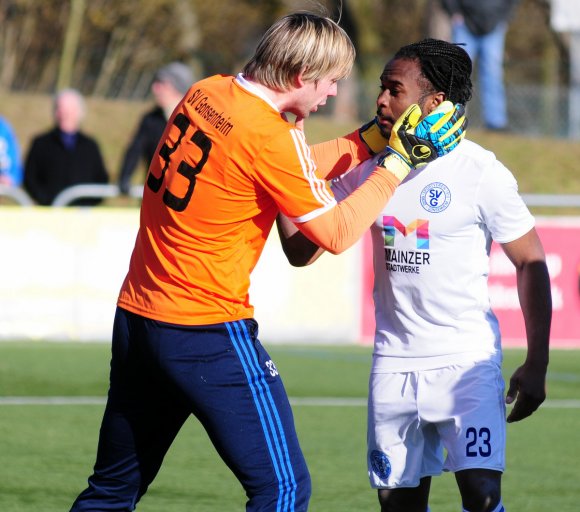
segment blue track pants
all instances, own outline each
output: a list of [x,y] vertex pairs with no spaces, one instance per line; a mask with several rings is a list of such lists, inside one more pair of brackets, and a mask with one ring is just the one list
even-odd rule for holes
[[[306,512],[310,495],[310,477],[296,435],[292,413],[282,381],[273,362],[257,338],[257,323],[250,319],[223,324],[195,327],[174,325],[147,319],[118,308],[114,325],[109,393],[100,431],[96,463],[87,488],[76,499],[71,511],[131,511],[156,476],[165,455],[184,422],[192,413],[201,422],[220,456],[239,480],[247,494],[246,511]],[[192,467],[192,476],[203,471],[203,467]],[[217,502],[215,510],[221,510]]]

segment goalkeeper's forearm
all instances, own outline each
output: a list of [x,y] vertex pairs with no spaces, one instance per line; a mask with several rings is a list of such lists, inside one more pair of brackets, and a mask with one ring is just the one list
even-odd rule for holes
[[[311,151],[311,155],[317,166],[317,176],[326,180],[330,180],[341,175],[372,156],[357,130],[347,135],[335,139],[310,146]],[[384,145],[382,149],[386,146],[386,141]]]
[[297,224],[298,229],[302,232],[313,242],[325,250],[333,254],[339,254],[353,245],[372,224],[385,205],[392,196],[401,179],[384,168],[378,167],[371,174],[364,183],[345,199],[330,210],[322,215],[305,223]]

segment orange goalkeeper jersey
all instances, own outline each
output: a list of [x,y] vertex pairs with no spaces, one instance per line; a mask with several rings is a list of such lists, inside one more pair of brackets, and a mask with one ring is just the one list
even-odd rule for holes
[[325,180],[319,178],[303,133],[288,122],[272,103],[240,76],[212,76],[193,85],[170,118],[147,174],[140,216],[140,226],[128,273],[121,289],[118,301],[120,307],[152,319],[184,325],[203,325],[253,317],[253,311],[248,294],[251,273],[259,258],[278,211],[297,222],[306,222],[334,207],[336,202]]

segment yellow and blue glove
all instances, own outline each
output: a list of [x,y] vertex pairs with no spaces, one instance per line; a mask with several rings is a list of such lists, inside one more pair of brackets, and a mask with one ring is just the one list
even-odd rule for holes
[[361,139],[367,147],[372,155],[382,152],[388,144],[389,140],[382,133],[377,121],[376,117],[369,122],[359,128],[359,135]]
[[467,119],[465,116],[465,109],[464,105],[460,104],[453,105],[450,101],[444,101],[433,111],[428,115],[415,127],[414,134],[418,139],[428,140],[439,157],[448,153],[458,145],[465,135],[467,126]]
[[449,101],[444,101],[421,121],[422,112],[417,104],[410,105],[393,126],[386,155],[380,159],[378,164],[384,167],[402,180],[407,176],[411,169],[423,167],[437,158],[448,153],[457,146],[464,137],[468,119],[465,116],[465,107],[461,104],[454,105]]

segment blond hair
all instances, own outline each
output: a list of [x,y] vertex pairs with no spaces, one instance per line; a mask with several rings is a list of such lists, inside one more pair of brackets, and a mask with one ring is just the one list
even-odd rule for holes
[[355,50],[351,40],[344,30],[329,18],[306,12],[297,12],[283,17],[271,26],[261,39],[253,56],[243,69],[243,74],[250,79],[275,90],[288,91],[294,84],[295,79],[301,72],[303,80],[315,82],[327,76],[337,80],[345,78],[350,74],[355,56]]

